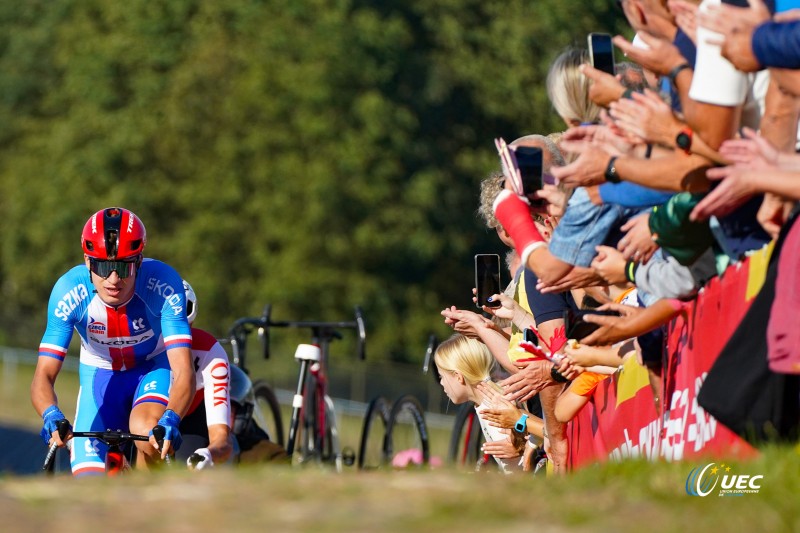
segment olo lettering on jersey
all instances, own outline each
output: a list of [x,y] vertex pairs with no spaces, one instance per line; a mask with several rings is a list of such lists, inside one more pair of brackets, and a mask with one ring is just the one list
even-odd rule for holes
[[89,293],[85,285],[79,284],[73,288],[66,294],[61,299],[54,310],[54,315],[66,322],[68,319],[70,314],[82,301],[88,297]]
[[227,363],[223,362],[218,362],[210,369],[210,374],[213,379],[213,394],[214,406],[224,405],[228,403],[229,377],[229,371]]

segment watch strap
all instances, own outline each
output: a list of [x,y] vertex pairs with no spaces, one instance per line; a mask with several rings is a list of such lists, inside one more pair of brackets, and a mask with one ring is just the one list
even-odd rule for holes
[[519,433],[523,433],[526,431],[527,427],[526,421],[529,416],[527,413],[523,413],[517,422],[515,423],[514,430]]
[[620,179],[617,173],[615,165],[618,156],[612,156],[609,161],[605,171],[604,176],[607,182],[614,183],[619,183]]
[[673,86],[676,86],[676,80],[681,71],[692,68],[689,63],[683,63],[673,68],[668,74],[668,77]]

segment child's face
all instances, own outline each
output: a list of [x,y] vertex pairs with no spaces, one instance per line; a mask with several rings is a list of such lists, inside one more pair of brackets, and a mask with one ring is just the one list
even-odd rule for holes
[[440,383],[446,394],[454,404],[462,404],[470,399],[469,390],[462,377],[454,371],[440,369]]

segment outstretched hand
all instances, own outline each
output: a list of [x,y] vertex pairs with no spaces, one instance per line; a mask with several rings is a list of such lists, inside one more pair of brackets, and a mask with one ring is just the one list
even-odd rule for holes
[[567,141],[560,142],[562,150],[573,153],[580,153],[579,157],[571,163],[562,167],[553,167],[550,173],[561,182],[572,187],[598,185],[605,182],[605,171],[611,157],[609,153],[595,144],[584,141]]
[[676,46],[668,40],[653,36],[643,31],[637,33],[643,42],[649,47],[645,49],[637,47],[620,35],[613,37],[613,43],[632,61],[660,75],[667,75],[672,69],[686,61]]
[[690,214],[690,220],[695,221],[705,220],[712,216],[724,216],[732,212],[751,198],[757,191],[753,183],[754,171],[746,168],[734,166],[709,168],[705,175],[711,180],[723,180],[720,184],[706,195],[694,208]]
[[453,305],[449,308],[442,310],[440,314],[444,317],[445,324],[451,327],[456,332],[469,337],[475,338],[479,336],[478,332],[480,328],[495,329],[494,323],[490,320],[477,313],[470,311],[458,309]]
[[487,404],[492,407],[480,409],[481,416],[492,426],[503,428],[513,428],[516,422],[520,418],[522,411],[516,407],[513,403],[505,399],[502,393],[496,389],[491,385],[481,382],[476,387],[479,395],[483,400]]

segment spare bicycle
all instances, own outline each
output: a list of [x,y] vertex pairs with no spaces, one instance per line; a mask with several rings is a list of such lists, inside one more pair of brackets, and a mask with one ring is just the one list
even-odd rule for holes
[[341,448],[335,411],[333,402],[327,392],[327,374],[330,345],[334,340],[343,338],[339,329],[351,329],[357,331],[357,354],[362,361],[366,358],[366,330],[361,309],[356,307],[354,321],[325,322],[319,321],[272,321],[270,315],[271,308],[266,306],[263,324],[265,344],[265,354],[269,357],[270,328],[292,328],[309,329],[311,333],[310,344],[299,344],[294,357],[300,364],[298,379],[293,401],[286,451],[295,463],[302,464],[312,462],[333,464],[337,471],[341,471],[344,464],[352,465],[355,460],[355,453]]
[[[364,418],[358,456],[358,469],[371,470],[389,466],[397,468],[403,468],[411,466],[425,466],[429,464],[430,457],[428,431],[422,406],[415,396],[407,394],[400,397],[390,406],[385,397],[381,396],[373,398],[369,404]],[[430,335],[423,366],[423,374],[427,374],[429,363],[437,343],[436,336]]]
[[[267,304],[261,317],[246,317],[238,319],[230,329],[227,342],[231,345],[233,363],[246,371],[245,360],[247,336],[256,330],[261,338],[264,358],[270,358],[270,328],[310,329],[311,333],[310,343],[298,345],[295,356],[300,365],[296,391],[293,397],[288,437],[285,448],[287,454],[297,464],[312,462],[333,464],[339,472],[345,464],[354,464],[355,453],[341,450],[333,402],[327,393],[327,368],[330,346],[333,341],[342,338],[341,329],[354,329],[357,333],[357,351],[361,360],[366,358],[366,331],[361,308],[355,307],[355,320],[334,322],[312,321],[273,321],[271,315],[271,305]],[[273,442],[283,443],[283,430],[279,405],[273,391],[265,381],[257,380],[253,387],[253,409],[252,418]]]

